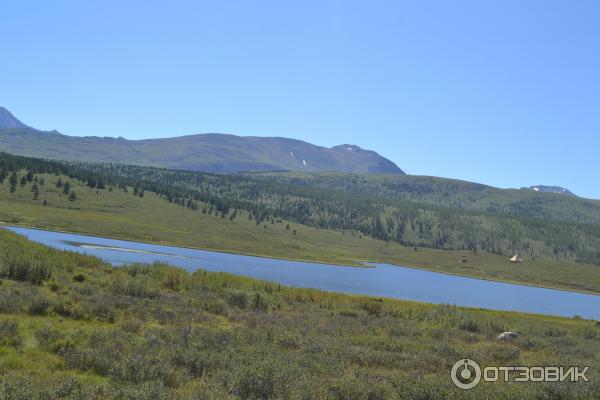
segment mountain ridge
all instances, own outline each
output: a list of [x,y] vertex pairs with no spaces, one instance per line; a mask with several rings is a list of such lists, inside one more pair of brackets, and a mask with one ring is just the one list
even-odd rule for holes
[[355,173],[375,173],[406,174],[395,163],[373,151],[363,149],[357,145],[345,144],[327,148],[296,139],[279,137],[240,136],[220,133],[204,133],[181,136],[150,139],[129,140],[122,137],[74,136],[67,136],[56,131],[46,132],[29,127],[18,120],[6,108],[0,116],[6,116],[0,126],[0,150],[19,155],[44,158],[83,161],[114,162],[185,170],[220,173],[232,173],[248,171],[333,171]]
[[574,193],[567,189],[559,186],[537,185],[533,185],[535,186],[526,187],[521,189],[527,190],[531,190],[536,192],[545,193],[552,193],[565,195],[577,197]]
[[28,128],[28,126],[23,123],[19,120],[8,110],[0,105],[0,129],[9,128]]

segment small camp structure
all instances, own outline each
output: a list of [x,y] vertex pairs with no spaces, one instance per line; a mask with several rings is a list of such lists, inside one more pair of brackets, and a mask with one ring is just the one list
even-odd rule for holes
[[523,259],[518,255],[514,255],[509,261],[512,263],[522,263],[523,261]]
[[467,258],[469,257],[463,256],[459,258],[459,263],[464,264],[468,263],[469,259]]

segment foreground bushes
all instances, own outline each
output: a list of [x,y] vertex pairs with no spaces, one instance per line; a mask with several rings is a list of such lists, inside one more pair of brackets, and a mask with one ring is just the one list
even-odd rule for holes
[[12,253],[0,253],[0,278],[4,278],[21,281],[27,281],[37,285],[50,278],[51,274],[50,268],[46,262],[38,257],[33,257],[27,254],[18,254]]
[[[589,372],[592,383],[573,385],[483,384],[469,393],[455,389],[448,378],[451,365],[466,356],[486,365],[552,365],[597,365],[600,354],[600,334],[592,322],[576,319],[572,320],[506,313],[466,310],[446,305],[436,306],[297,289],[226,274],[198,271],[191,274],[165,265],[136,265],[113,269],[92,258],[44,249],[0,230],[0,245],[9,257],[20,251],[25,258],[46,255],[48,274],[42,281],[12,278],[0,283],[0,399],[319,399],[346,400],[411,399],[570,399],[600,398],[598,370]],[[513,343],[497,343],[496,334],[508,329],[520,332],[520,339]],[[13,246],[1,245],[13,240]]]
[[21,344],[22,340],[19,334],[19,330],[18,323],[14,320],[6,320],[4,321],[0,321],[0,345],[11,346],[17,346]]

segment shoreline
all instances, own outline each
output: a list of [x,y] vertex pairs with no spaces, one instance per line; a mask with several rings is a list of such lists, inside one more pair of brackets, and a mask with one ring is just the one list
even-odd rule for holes
[[323,261],[317,261],[302,259],[288,258],[250,253],[246,253],[189,246],[167,242],[155,242],[123,238],[111,236],[104,236],[96,234],[58,229],[50,229],[18,224],[10,224],[4,221],[0,221],[0,228],[9,227],[30,229],[48,232],[52,232],[87,236],[102,239],[116,240],[142,244],[165,246],[177,248],[212,252],[235,255],[286,261],[298,262],[318,264],[335,267],[369,268],[377,268],[377,265],[384,265],[401,268],[406,268],[425,271],[459,277],[491,282],[553,290],[591,295],[596,296],[600,296],[600,292],[585,290],[568,288],[557,286],[549,286],[532,283],[527,283],[510,280],[500,280],[446,271],[441,271],[433,268],[391,264],[384,262],[380,262],[369,260],[354,260],[358,264],[345,264]]

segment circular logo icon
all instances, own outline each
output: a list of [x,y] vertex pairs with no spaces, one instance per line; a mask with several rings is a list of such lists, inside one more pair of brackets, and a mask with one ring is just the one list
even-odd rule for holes
[[463,359],[456,362],[453,366],[451,372],[451,379],[455,386],[465,390],[471,389],[477,386],[481,379],[481,368],[475,361],[468,359]]

